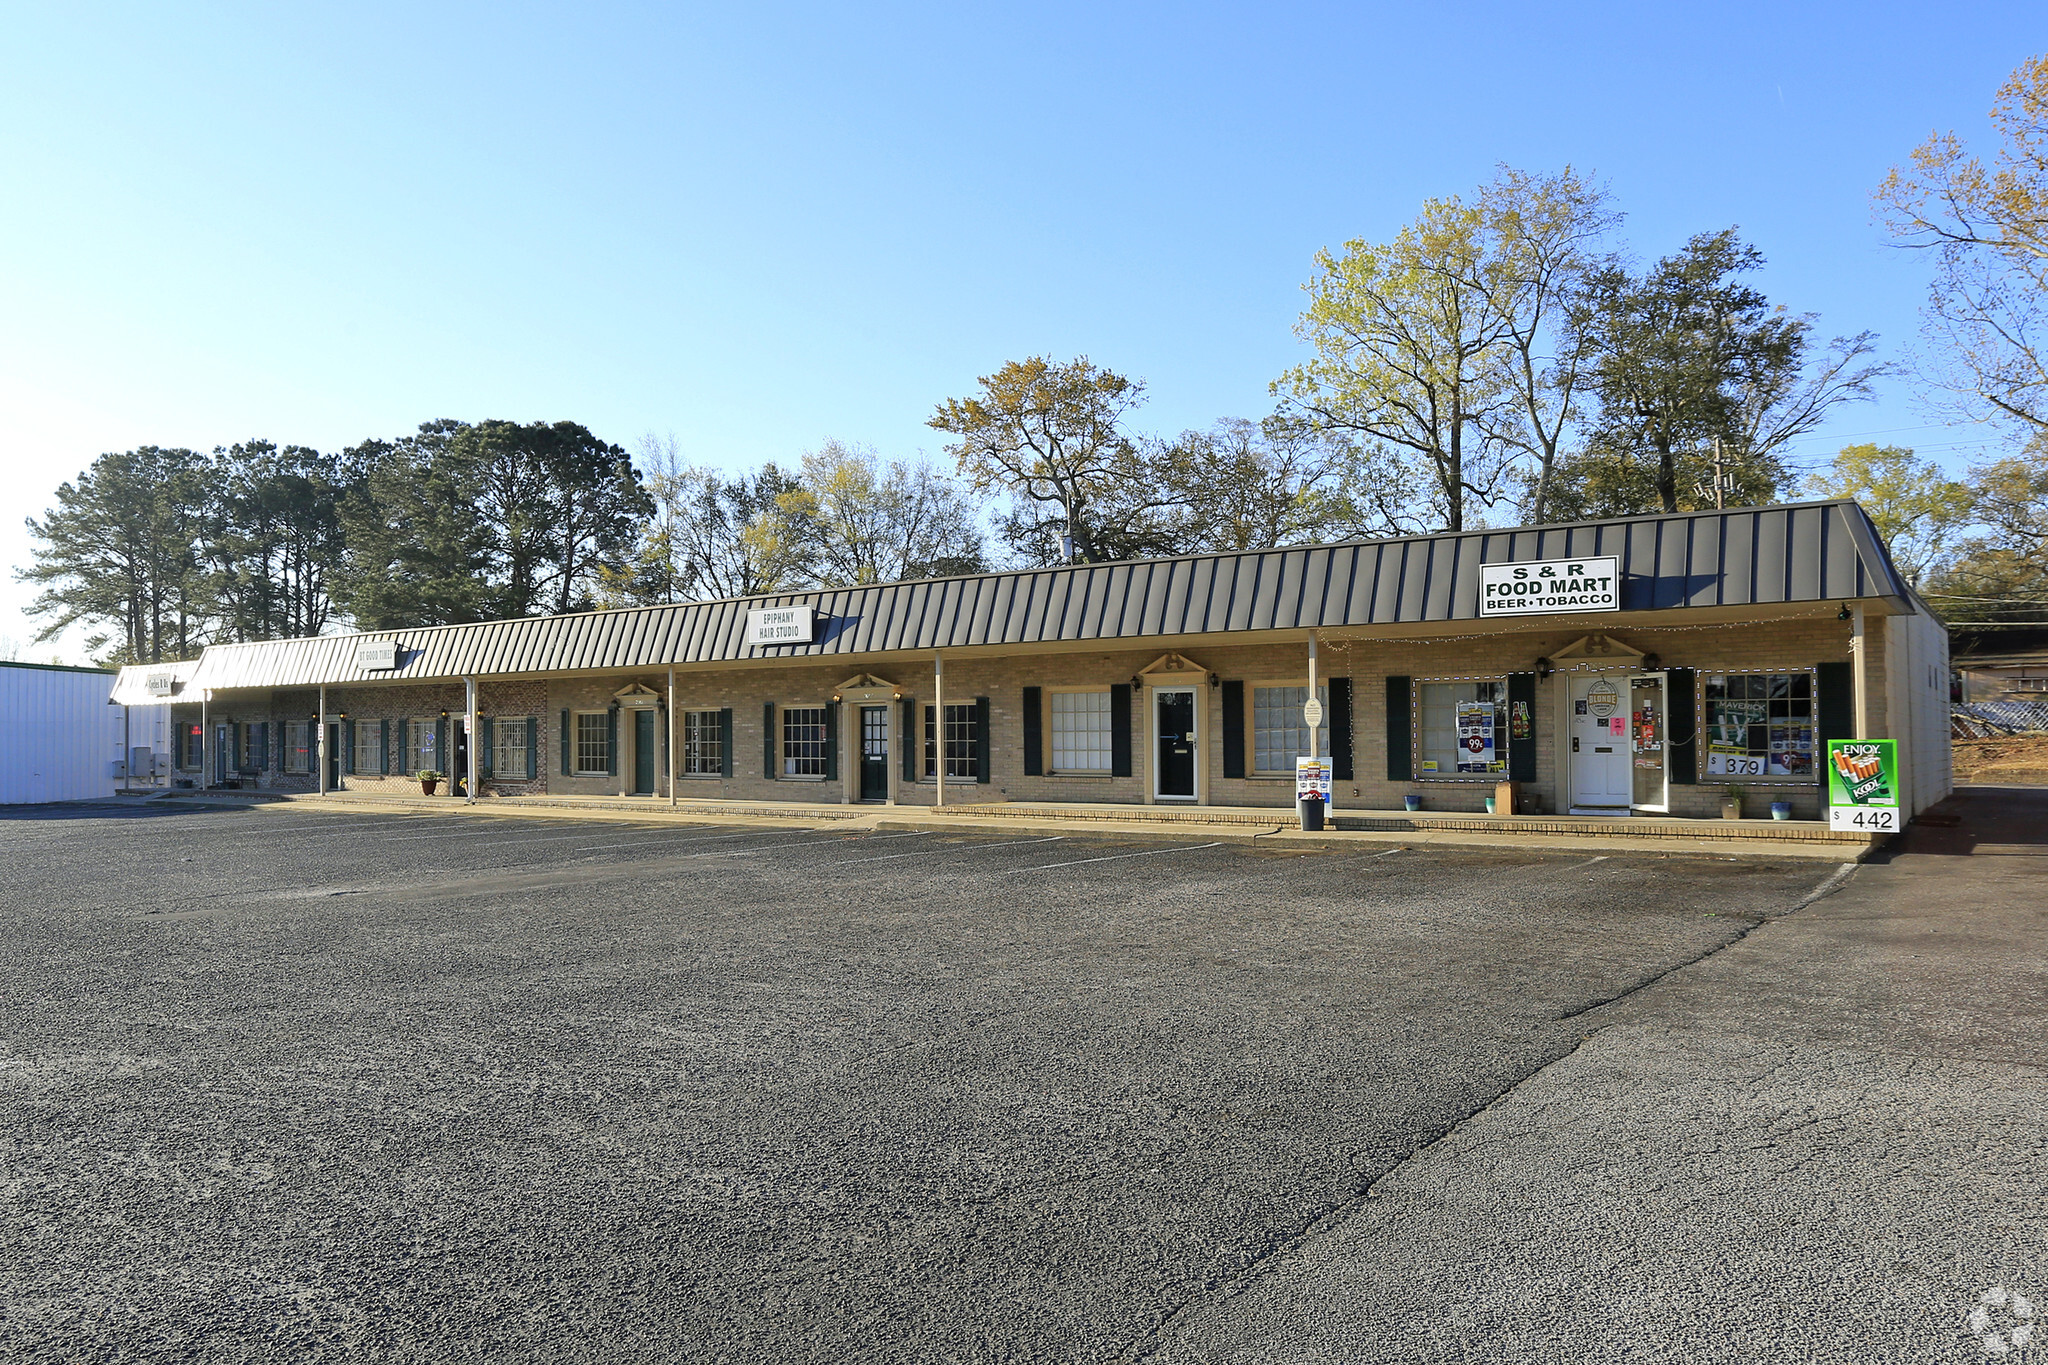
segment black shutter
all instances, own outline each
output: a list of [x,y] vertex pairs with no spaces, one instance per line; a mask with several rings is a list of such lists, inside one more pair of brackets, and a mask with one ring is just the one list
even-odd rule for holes
[[495,776],[495,753],[492,721],[479,715],[476,720],[477,734],[472,737],[472,744],[478,746],[479,778]]
[[1133,688],[1128,684],[1114,684],[1111,689],[1112,696],[1111,713],[1112,775],[1119,777],[1132,776],[1132,700]]
[[560,712],[560,774],[565,777],[570,776],[572,772],[571,744],[572,740],[572,716],[569,710],[565,709]]
[[1666,731],[1668,781],[1675,785],[1697,785],[1700,768],[1694,670],[1674,668],[1666,672]]
[[1352,704],[1352,680],[1347,676],[1328,678],[1329,710],[1328,725],[1334,781],[1346,782],[1355,780]]
[[919,780],[918,757],[922,750],[922,733],[918,723],[918,708],[914,699],[906,697],[902,701],[902,724],[898,741],[902,751],[902,781],[915,782]]
[[269,767],[269,722],[262,722],[255,725],[254,752],[253,766],[259,771],[267,771]]
[[449,743],[449,724],[445,715],[435,723],[436,742],[435,753],[435,770],[443,774],[452,783],[454,779],[452,750]]
[[[1512,673],[1507,676],[1508,718],[1508,777],[1515,782],[1533,782],[1537,780],[1536,677],[1535,673]],[[1517,707],[1523,708],[1528,717],[1528,732],[1525,738],[1515,738],[1513,727]]]
[[718,734],[720,749],[720,775],[724,778],[731,778],[734,774],[733,734],[734,724],[733,708],[727,707],[720,710],[718,724]]
[[826,777],[827,782],[839,780],[839,730],[840,704],[836,701],[827,703],[824,708],[825,722],[825,734],[824,738]]
[[530,716],[526,718],[526,767],[525,778],[530,781],[536,780],[538,773],[537,738],[537,717]]
[[777,777],[777,749],[775,729],[776,710],[774,702],[765,702],[763,710],[763,743],[764,777],[771,780]]
[[1385,723],[1388,780],[1404,782],[1413,780],[1411,677],[1407,676],[1389,676],[1386,680],[1386,710]]
[[1814,772],[1825,799],[1826,787],[1827,744],[1830,739],[1855,739],[1854,696],[1854,668],[1851,662],[1824,662],[1817,666],[1817,696],[1815,700],[1816,746],[1814,756]]
[[1245,751],[1245,684],[1240,680],[1225,680],[1221,687],[1223,776],[1227,779],[1240,779],[1246,776]]
[[985,696],[976,698],[973,755],[977,783],[988,784],[991,780],[991,768],[992,746],[990,738],[991,708],[990,698]]
[[391,721],[386,718],[379,721],[380,730],[379,741],[379,776],[389,776],[391,771],[390,750],[390,737]]
[[615,776],[619,774],[619,707],[614,705],[606,711],[606,775]]
[[356,721],[345,719],[342,723],[342,769],[346,775],[356,775],[354,734]]
[[1042,688],[1035,686],[1022,688],[1023,698],[1023,773],[1029,776],[1043,775]]

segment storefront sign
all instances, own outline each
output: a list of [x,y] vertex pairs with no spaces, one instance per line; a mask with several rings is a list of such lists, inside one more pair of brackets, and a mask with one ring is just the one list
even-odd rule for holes
[[1457,706],[1456,718],[1459,744],[1458,770],[1462,772],[1484,772],[1493,770],[1495,749],[1494,734],[1495,711],[1492,702],[1460,702]]
[[1827,748],[1829,821],[1831,830],[1859,833],[1895,833],[1901,828],[1895,741],[1888,739],[1867,740],[1829,740]]
[[1619,611],[1619,560],[1617,556],[1481,566],[1480,616],[1515,616],[1568,612]]
[[809,606],[750,609],[747,614],[747,641],[751,646],[807,644],[814,642],[815,611]]
[[363,670],[390,670],[398,668],[397,643],[392,641],[359,643],[356,649],[355,662],[357,668]]
[[147,693],[153,696],[167,696],[174,695],[178,689],[178,681],[174,674],[167,673],[147,674],[145,682]]
[[1318,801],[1327,805],[1331,798],[1333,771],[1332,759],[1326,758],[1297,757],[1297,801]]

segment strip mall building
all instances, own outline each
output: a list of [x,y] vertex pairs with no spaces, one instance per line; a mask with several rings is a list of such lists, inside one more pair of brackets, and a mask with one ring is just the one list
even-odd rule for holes
[[1851,502],[1827,502],[1016,572],[539,618],[210,647],[185,665],[124,669],[114,700],[171,705],[182,781],[281,790],[419,791],[418,771],[476,775],[479,797],[564,794],[818,803],[1040,801],[1291,807],[1296,757],[1310,752],[1304,712],[1312,666],[1325,712],[1315,751],[1334,757],[1334,809],[1398,809],[1414,794],[1428,811],[1478,811],[1503,779],[1517,782],[1526,811],[1716,816],[1727,786],[1745,787],[1753,816],[1769,801],[1790,801],[1795,818],[1824,818],[1820,772],[1827,738],[1895,738],[1908,814],[1949,790],[1947,635],[1899,576],[1865,512]]

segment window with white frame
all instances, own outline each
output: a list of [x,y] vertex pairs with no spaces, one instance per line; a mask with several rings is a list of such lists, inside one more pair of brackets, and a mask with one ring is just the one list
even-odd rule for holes
[[[962,705],[948,704],[945,708],[944,747],[947,778],[978,779],[976,758],[979,707],[970,703]],[[925,706],[924,777],[937,779],[938,743],[936,707]]]
[[782,710],[782,777],[825,777],[827,769],[827,709],[823,707],[790,707]]
[[437,722],[427,718],[410,718],[405,722],[404,769],[407,774],[416,774],[424,770],[442,771],[437,741]]
[[1055,691],[1050,694],[1050,753],[1049,772],[1065,774],[1110,773],[1112,769],[1111,691],[1102,689],[1089,691]]
[[1416,776],[1426,778],[1482,778],[1507,772],[1506,685],[1505,679],[1422,681],[1415,688],[1416,750]]
[[510,781],[525,780],[529,771],[529,756],[527,750],[529,723],[526,717],[498,718],[491,724],[495,725],[492,754],[493,776]]
[[1817,743],[1813,675],[1809,670],[1785,673],[1707,674],[1702,677],[1701,696],[1709,775],[1771,777],[1814,780]]
[[383,767],[382,745],[383,741],[383,725],[377,721],[359,721],[354,724],[354,741],[353,768],[357,775],[377,775]]
[[574,773],[585,777],[607,775],[610,762],[610,738],[609,713],[605,711],[587,711],[574,714]]
[[283,746],[283,771],[288,774],[306,774],[312,772],[310,746],[312,729],[312,722],[287,722],[282,726]]
[[715,711],[686,711],[682,713],[683,743],[683,772],[685,776],[721,776],[723,771],[723,749],[721,737],[720,712]]
[[[1252,689],[1251,725],[1252,772],[1260,774],[1293,775],[1297,758],[1309,755],[1309,732],[1302,712],[1308,695],[1306,684],[1269,686],[1255,685]],[[1328,688],[1320,685],[1316,692],[1325,709],[1325,721],[1316,731],[1316,753],[1329,756],[1328,713]]]

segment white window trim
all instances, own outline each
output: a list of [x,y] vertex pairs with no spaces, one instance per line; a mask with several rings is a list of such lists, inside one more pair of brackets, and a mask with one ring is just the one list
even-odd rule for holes
[[605,708],[591,709],[572,709],[571,715],[572,777],[585,778],[608,778],[613,775],[605,768],[587,769],[580,766],[582,758],[582,744],[581,739],[582,719],[587,716],[608,717],[609,711]]
[[[830,744],[831,708],[827,703],[821,701],[787,706],[777,704],[775,722],[777,728],[778,759],[776,781],[821,784],[831,780],[827,774],[793,774],[786,771],[790,760],[787,715],[792,711],[818,711],[823,718],[820,726],[828,732],[827,739],[828,753]],[[821,754],[820,761],[826,761]]]
[[1090,781],[1112,780],[1114,776],[1114,722],[1112,717],[1110,728],[1112,751],[1108,766],[1101,768],[1077,769],[1059,769],[1054,763],[1054,734],[1050,700],[1052,696],[1081,694],[1102,695],[1114,699],[1113,688],[1108,683],[1098,686],[1058,686],[1045,688],[1046,708],[1041,738],[1041,766],[1045,777]]
[[721,708],[712,708],[680,706],[678,720],[678,740],[683,752],[680,756],[680,765],[684,770],[677,775],[682,781],[720,781],[724,778],[723,765],[732,756],[724,754],[722,744],[719,756],[720,769],[708,773],[687,771],[689,760],[688,718],[692,716],[710,716],[714,735],[718,733],[720,726]]

